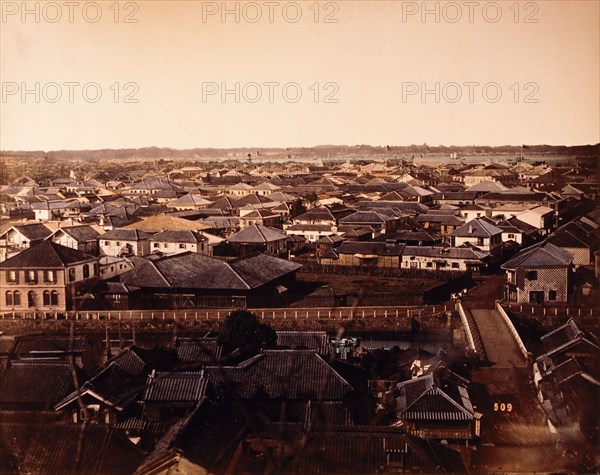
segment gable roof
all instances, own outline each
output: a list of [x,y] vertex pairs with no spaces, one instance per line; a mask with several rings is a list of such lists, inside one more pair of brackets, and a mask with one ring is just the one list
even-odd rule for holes
[[[433,373],[397,384],[400,395],[397,399],[398,403],[398,415],[401,419],[428,421],[471,421],[474,417],[474,411],[467,392],[463,386],[456,383],[443,385],[446,390],[442,390],[435,381]],[[454,398],[446,391],[454,388]]]
[[289,236],[280,230],[275,228],[268,227],[261,225],[252,225],[246,228],[245,228],[228,238],[228,242],[239,243],[262,243],[275,242],[289,239]]
[[100,234],[96,229],[89,225],[83,225],[79,226],[60,227],[52,236],[57,236],[58,234],[63,233],[67,235],[79,243],[87,242],[91,241],[95,241]]
[[53,233],[49,228],[39,222],[34,224],[16,225],[11,228],[20,233],[30,241],[41,240],[45,239]]
[[97,260],[94,256],[85,253],[76,249],[69,248],[50,241],[44,241],[35,245],[0,263],[0,268],[50,268],[65,267],[76,263]]
[[456,229],[449,235],[457,237],[490,237],[496,235],[501,234],[502,230],[497,227],[493,224],[484,219],[475,218]]
[[327,362],[313,350],[263,350],[263,352],[237,366],[223,367],[207,366],[204,371],[205,376],[216,386],[230,382],[237,386],[237,397],[244,399],[251,398],[258,391],[264,391],[270,399],[290,399],[341,400],[353,387]]
[[594,335],[587,333],[581,330],[573,319],[571,318],[564,324],[558,327],[552,331],[542,336],[541,340],[544,348],[544,352],[538,359],[544,358],[564,349],[565,349],[574,344],[584,340],[596,348],[596,350],[600,352],[600,343]]

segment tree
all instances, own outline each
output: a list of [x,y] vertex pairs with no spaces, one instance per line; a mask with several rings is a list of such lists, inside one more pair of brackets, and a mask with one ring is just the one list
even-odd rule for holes
[[238,310],[231,313],[225,320],[217,341],[223,345],[224,351],[229,354],[237,350],[241,356],[245,358],[253,356],[259,353],[262,348],[272,348],[276,346],[277,336],[275,331],[267,324],[260,323],[257,317],[253,313],[243,310]]

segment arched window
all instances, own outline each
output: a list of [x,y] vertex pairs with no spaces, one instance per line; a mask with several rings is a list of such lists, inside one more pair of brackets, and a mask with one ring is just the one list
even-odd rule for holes
[[6,291],[5,296],[6,307],[11,306],[13,306],[14,305],[13,294],[11,291]]
[[46,306],[50,306],[50,292],[47,290],[43,292],[43,305]]
[[20,293],[19,291],[15,291],[13,294],[13,302],[15,307],[20,306],[21,304],[21,298]]
[[33,291],[29,291],[27,295],[28,299],[28,307],[30,308],[35,307],[36,303],[36,293]]
[[58,300],[59,299],[58,292],[56,291],[52,291],[51,293],[51,297],[50,301],[52,306],[57,306],[59,305]]
[[87,264],[86,263],[83,267],[83,277],[84,279],[89,278],[89,273],[90,275],[89,269],[89,265]]
[[76,273],[75,268],[71,267],[68,271],[69,278],[69,282],[73,282],[75,279]]

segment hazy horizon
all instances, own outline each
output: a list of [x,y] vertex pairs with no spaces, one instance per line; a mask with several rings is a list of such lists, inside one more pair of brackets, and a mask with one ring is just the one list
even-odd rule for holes
[[486,143],[493,147],[514,144],[594,144],[600,142],[600,2],[575,1],[501,2],[455,2],[398,2],[394,1],[274,2],[272,11],[266,2],[99,2],[92,6],[76,1],[72,10],[60,2],[2,2],[0,61],[2,92],[0,119],[0,150],[89,150],[155,147],[179,149],[204,148],[300,148],[330,144],[406,144]]

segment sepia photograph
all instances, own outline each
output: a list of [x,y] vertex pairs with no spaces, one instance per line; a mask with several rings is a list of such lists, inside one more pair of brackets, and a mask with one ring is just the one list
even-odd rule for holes
[[295,0],[0,0],[0,475],[210,475],[587,474],[600,472],[600,0]]

